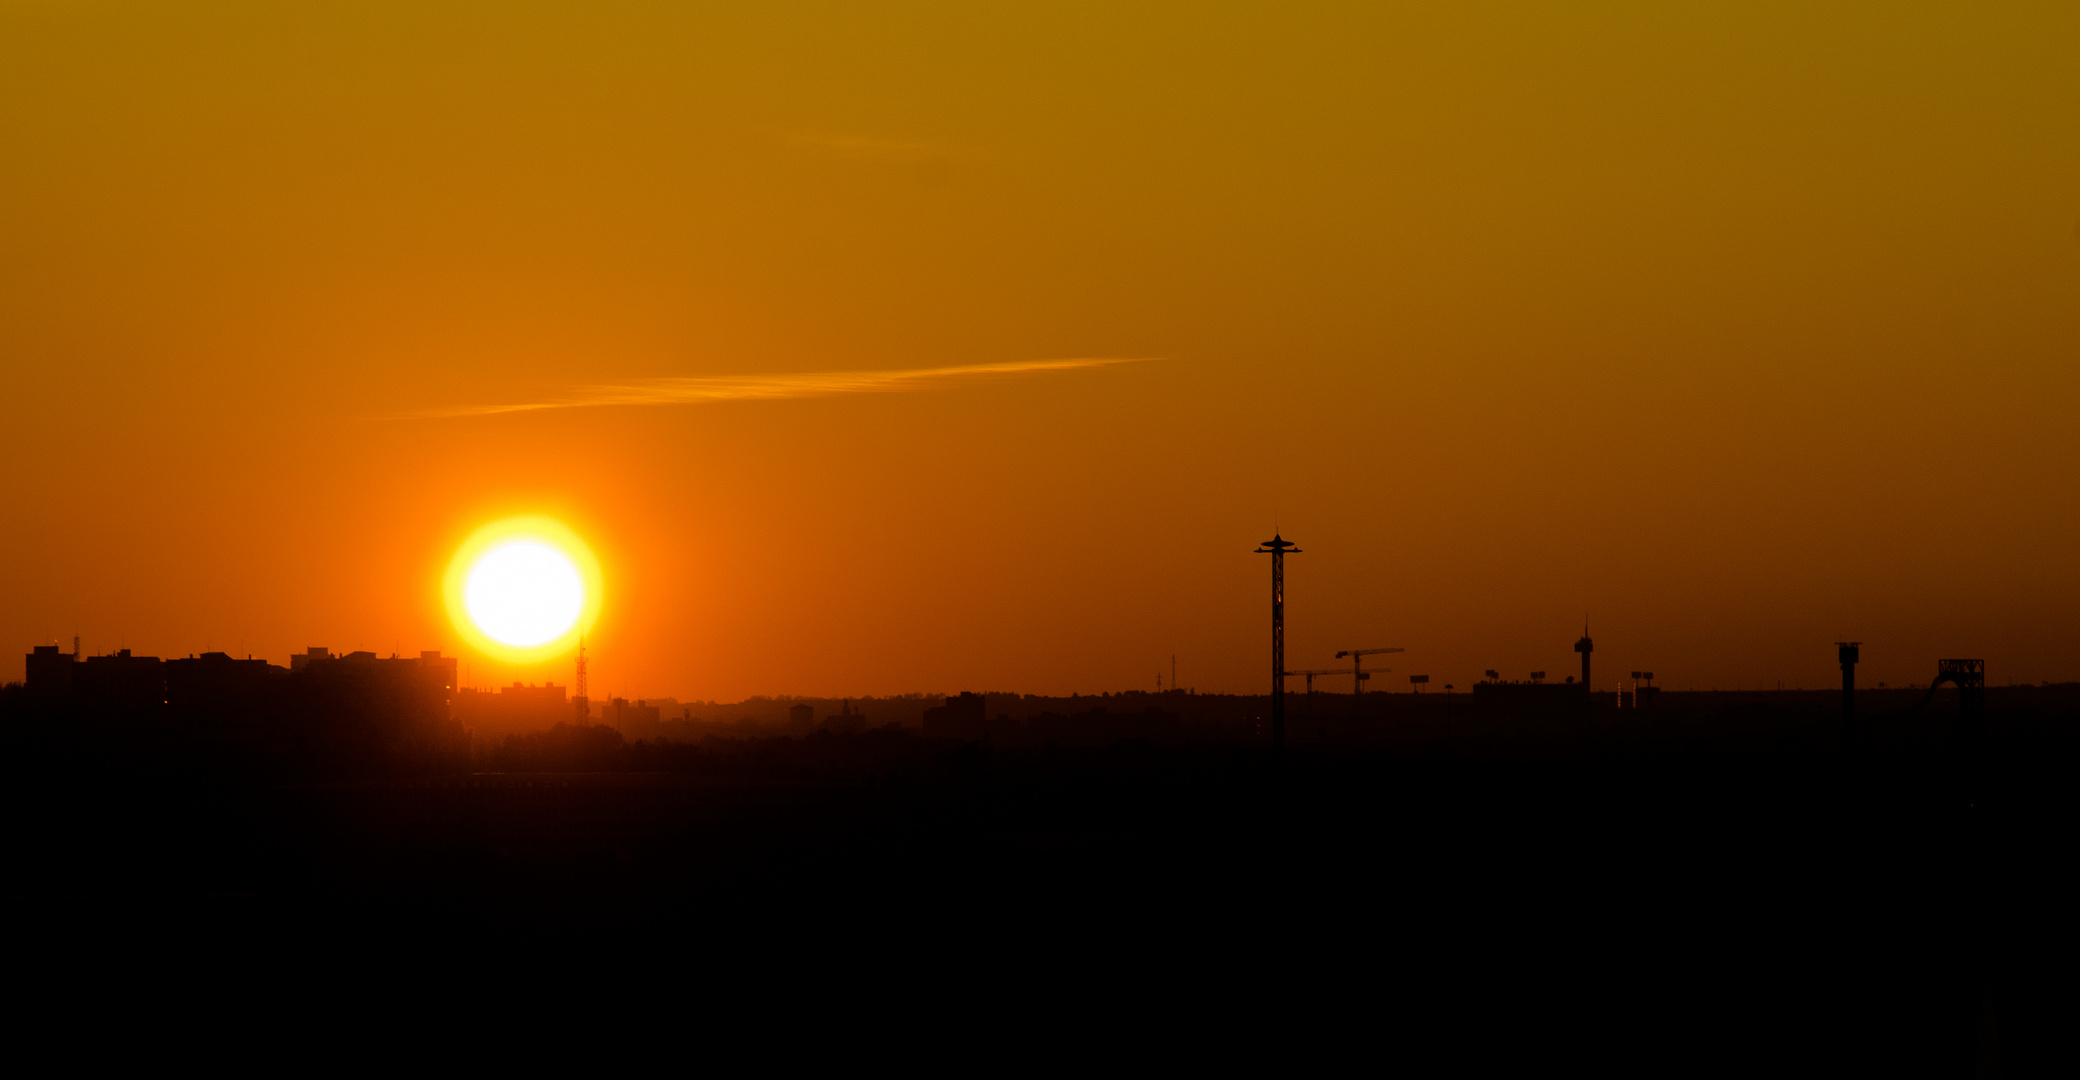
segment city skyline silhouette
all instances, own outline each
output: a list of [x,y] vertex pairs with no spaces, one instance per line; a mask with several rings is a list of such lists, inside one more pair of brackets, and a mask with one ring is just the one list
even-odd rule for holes
[[[462,654],[432,579],[473,529],[518,513],[555,516],[601,549],[600,679],[633,696],[880,695],[984,685],[1060,694],[1144,687],[1174,653],[1203,690],[1256,689],[1255,575],[1227,556],[1233,538],[1276,526],[1312,545],[1293,568],[1295,667],[1382,634],[1420,649],[1456,682],[1485,670],[1558,670],[1549,629],[1591,615],[1616,667],[1653,669],[1677,686],[1827,685],[1835,669],[1804,642],[1883,639],[1867,678],[1904,682],[1927,656],[1999,656],[2003,680],[2076,678],[2073,461],[2075,230],[2064,16],[2047,9],[1969,34],[1938,12],[1898,13],[1884,47],[1838,10],[1656,22],[1597,5],[1527,23],[1476,9],[1160,15],[1141,9],[838,18],[546,9],[535,19],[269,14],[212,2],[184,22],[19,5],[0,14],[0,89],[23,110],[0,154],[4,446],[18,466],[0,641],[281,658],[311,646]],[[468,661],[483,687],[569,676]]]

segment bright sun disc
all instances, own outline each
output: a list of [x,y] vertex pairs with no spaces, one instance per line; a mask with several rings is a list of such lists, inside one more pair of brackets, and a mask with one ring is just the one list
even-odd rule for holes
[[520,517],[497,522],[480,529],[455,554],[448,571],[444,590],[450,615],[458,630],[479,650],[508,662],[525,663],[548,659],[571,649],[596,620],[600,590],[600,569],[588,546],[563,524],[544,517]]
[[465,603],[473,623],[493,638],[510,646],[536,646],[561,636],[574,625],[583,608],[583,588],[574,565],[559,552],[537,541],[515,541],[490,551],[477,561],[465,585]]

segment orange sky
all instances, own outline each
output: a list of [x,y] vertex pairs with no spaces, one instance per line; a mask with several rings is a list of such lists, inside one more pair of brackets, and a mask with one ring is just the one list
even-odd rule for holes
[[[556,514],[594,542],[608,585],[593,648],[594,695],[875,694],[976,689],[1058,692],[1149,688],[1174,652],[1185,684],[1232,692],[1264,687],[1267,566],[1251,549],[1278,525],[1306,549],[1289,564],[1289,664],[1327,667],[1336,648],[1407,645],[1392,666],[1464,685],[1483,670],[1566,672],[1587,611],[1602,674],[1647,666],[1671,686],[1826,685],[1837,636],[1865,640],[1866,681],[1924,679],[1937,656],[1986,656],[1992,681],[2078,678],[2080,395],[2080,6],[1903,4],[793,5],[0,3],[0,436],[10,467],[0,637],[10,655],[57,638],[145,652],[459,649],[438,591],[448,554],[475,526],[510,513]],[[1144,358],[1139,363],[903,381],[888,391],[440,416],[484,406],[590,400],[591,387],[771,386],[768,376],[999,365],[1068,358]],[[518,670],[468,658],[469,682],[570,677],[567,661]]]

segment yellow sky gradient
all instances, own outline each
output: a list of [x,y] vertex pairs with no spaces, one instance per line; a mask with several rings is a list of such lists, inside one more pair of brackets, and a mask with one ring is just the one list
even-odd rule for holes
[[[11,654],[78,632],[95,652],[460,649],[441,607],[440,573],[464,536],[503,515],[554,514],[594,543],[608,584],[592,647],[595,697],[1150,689],[1174,652],[1185,684],[1229,692],[1265,687],[1267,566],[1251,549],[1277,526],[1306,550],[1289,563],[1289,665],[1328,666],[1337,648],[1406,645],[1392,667],[1463,685],[1484,670],[1565,672],[1586,611],[1603,673],[1650,667],[1670,686],[1826,685],[1838,636],[1863,639],[1867,681],[1925,679],[1937,656],[1985,656],[1992,681],[2079,678],[2080,8],[2070,4],[1019,4],[0,4],[0,445],[10,466],[0,630]],[[857,374],[1001,368],[852,390],[597,403],[601,388],[834,386]],[[516,670],[464,653],[471,683],[570,677],[567,661]],[[1001,370],[1081,358],[1135,363]]]

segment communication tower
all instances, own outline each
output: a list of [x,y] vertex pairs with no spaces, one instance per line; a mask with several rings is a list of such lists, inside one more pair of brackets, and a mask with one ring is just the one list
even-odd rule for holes
[[589,705],[587,667],[587,661],[584,641],[581,634],[576,665],[574,689],[574,709],[578,726],[584,726],[589,718]]

